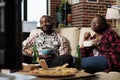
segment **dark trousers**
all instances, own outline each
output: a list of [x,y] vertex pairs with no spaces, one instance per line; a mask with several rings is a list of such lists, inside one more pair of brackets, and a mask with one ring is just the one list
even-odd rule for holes
[[46,60],[46,61],[48,65],[48,67],[52,67],[61,66],[65,64],[66,63],[70,64],[66,67],[72,67],[73,61],[73,57],[69,54],[63,54],[65,55],[58,56],[53,58],[49,60]]

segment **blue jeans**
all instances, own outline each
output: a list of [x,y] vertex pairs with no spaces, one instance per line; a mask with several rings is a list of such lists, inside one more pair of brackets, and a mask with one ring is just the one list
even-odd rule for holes
[[91,57],[86,57],[81,59],[81,68],[85,70],[86,72],[93,73],[97,72],[102,71],[108,68],[108,61],[105,57],[101,56],[93,56]]

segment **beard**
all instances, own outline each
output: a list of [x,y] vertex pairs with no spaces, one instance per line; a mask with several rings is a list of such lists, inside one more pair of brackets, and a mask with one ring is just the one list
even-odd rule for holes
[[41,27],[41,29],[44,33],[49,34],[51,34],[53,32],[52,27]]

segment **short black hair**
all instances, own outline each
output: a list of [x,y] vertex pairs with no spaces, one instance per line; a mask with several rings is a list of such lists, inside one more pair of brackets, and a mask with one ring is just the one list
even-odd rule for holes
[[43,17],[48,17],[51,21],[53,18],[51,16],[47,15],[43,15],[40,19]]
[[49,18],[51,23],[53,24],[53,18],[51,16],[47,15],[43,15],[40,19],[39,21],[41,21],[42,18],[45,17]]

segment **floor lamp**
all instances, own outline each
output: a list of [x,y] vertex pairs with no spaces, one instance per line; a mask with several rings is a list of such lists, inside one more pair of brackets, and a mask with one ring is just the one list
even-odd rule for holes
[[106,19],[112,19],[112,26],[114,26],[114,20],[116,19],[120,19],[120,14],[118,10],[113,8],[107,8]]

